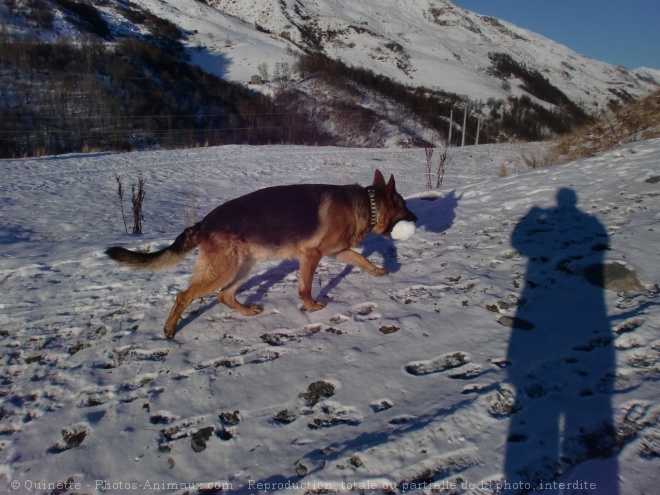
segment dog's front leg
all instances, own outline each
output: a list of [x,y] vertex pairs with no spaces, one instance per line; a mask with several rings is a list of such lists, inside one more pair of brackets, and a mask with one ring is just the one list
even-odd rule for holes
[[325,307],[327,303],[320,301],[314,301],[311,295],[311,290],[315,271],[322,256],[321,252],[317,249],[311,249],[303,252],[300,261],[299,290],[299,294],[307,311],[316,311]]
[[389,273],[387,269],[378,267],[373,264],[365,257],[359,253],[349,248],[340,252],[335,254],[334,257],[341,262],[356,266],[375,276],[383,276]]

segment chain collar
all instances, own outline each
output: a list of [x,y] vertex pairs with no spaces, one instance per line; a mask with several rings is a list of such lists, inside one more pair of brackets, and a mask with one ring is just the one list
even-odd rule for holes
[[378,214],[377,207],[375,197],[375,191],[373,187],[370,186],[365,188],[369,196],[370,207],[370,211],[369,230],[373,230],[377,222],[377,212]]

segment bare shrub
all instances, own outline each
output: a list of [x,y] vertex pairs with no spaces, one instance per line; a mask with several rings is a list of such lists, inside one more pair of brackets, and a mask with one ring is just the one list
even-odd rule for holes
[[436,188],[440,188],[443,182],[445,171],[445,167],[450,163],[452,159],[449,153],[449,149],[448,145],[446,145],[443,152],[439,156],[438,165],[436,175]]
[[546,149],[527,152],[523,149],[521,152],[521,157],[524,164],[531,169],[537,169],[551,166],[559,163],[560,159],[557,153],[552,149]]
[[118,184],[118,191],[119,201],[122,217],[124,224],[125,228],[125,232],[128,233],[127,225],[126,222],[126,218],[124,212],[123,202],[124,198],[124,189],[123,185],[121,181],[121,177],[118,173],[116,176],[116,180]]
[[[435,166],[435,188],[441,188],[443,181],[445,172],[445,168],[451,161],[451,157],[449,154],[449,149],[447,144],[442,153],[438,155],[438,163],[436,168]],[[436,148],[429,147],[425,147],[426,165],[426,189],[432,189],[434,184],[433,177],[433,173],[434,169],[433,164],[433,155]]]
[[427,177],[426,186],[427,189],[432,189],[432,181],[431,177],[432,165],[432,157],[434,152],[434,148],[425,147],[426,163],[426,179]]
[[132,206],[134,223],[132,233],[137,234],[142,233],[142,222],[144,219],[142,212],[144,198],[146,193],[145,187],[146,183],[146,178],[140,177],[137,184],[133,184],[131,187],[132,193]]

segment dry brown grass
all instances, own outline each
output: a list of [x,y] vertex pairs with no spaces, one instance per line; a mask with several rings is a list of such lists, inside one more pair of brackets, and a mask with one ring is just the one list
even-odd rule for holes
[[521,158],[523,163],[530,169],[538,169],[555,165],[561,162],[561,158],[556,151],[554,146],[550,146],[538,150],[530,151],[521,150]]
[[660,137],[660,90],[644,98],[631,103],[613,112],[609,112],[599,117],[595,122],[559,138],[553,148],[553,153],[557,158],[557,163],[585,157],[593,156],[619,145],[640,140]]

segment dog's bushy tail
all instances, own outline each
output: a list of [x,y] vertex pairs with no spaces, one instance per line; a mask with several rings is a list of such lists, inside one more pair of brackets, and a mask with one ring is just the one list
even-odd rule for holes
[[131,251],[121,247],[111,247],[106,250],[106,254],[112,259],[124,265],[134,268],[145,270],[159,270],[169,268],[178,264],[199,244],[199,231],[196,225],[184,230],[176,239],[173,244],[162,250],[151,253],[144,253]]

